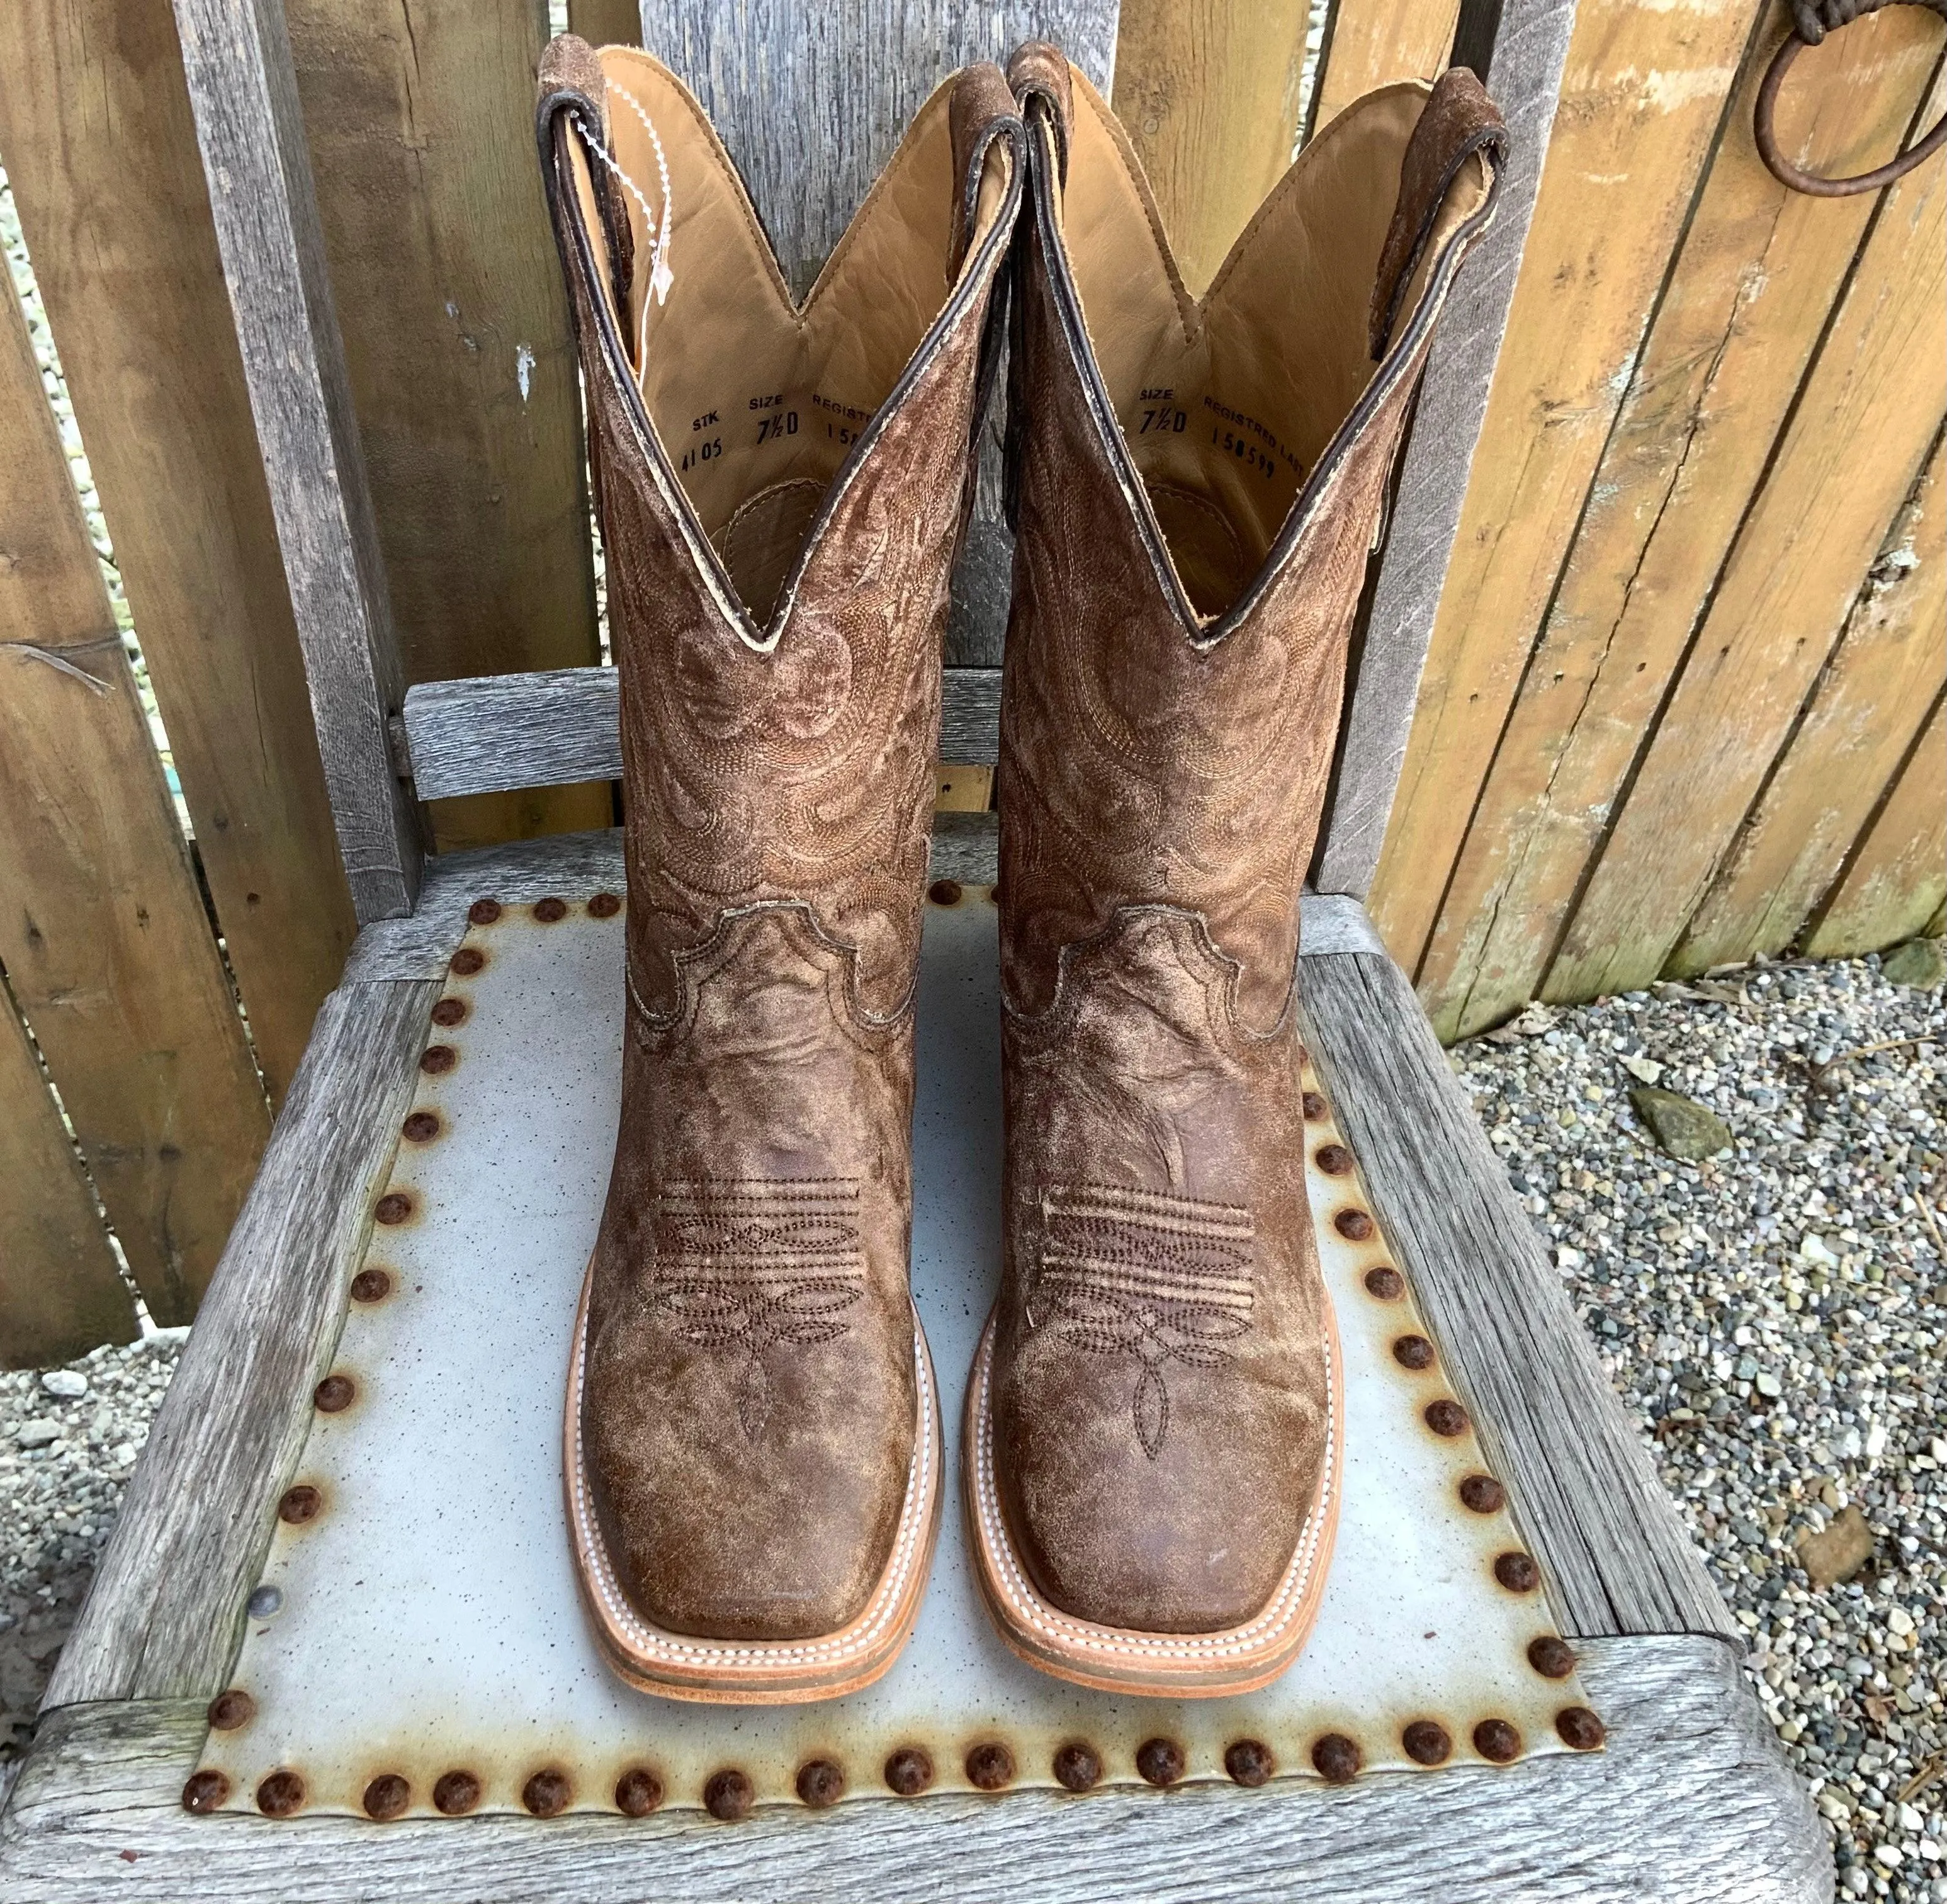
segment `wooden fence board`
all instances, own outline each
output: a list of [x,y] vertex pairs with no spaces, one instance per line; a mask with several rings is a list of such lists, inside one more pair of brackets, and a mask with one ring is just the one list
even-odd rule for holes
[[[561,275],[547,221],[531,132],[534,77],[543,34],[540,8],[518,0],[286,0],[286,14],[325,244],[406,680],[411,681],[593,663],[599,655],[575,362]],[[503,793],[432,813],[441,848],[607,824],[611,812],[605,785]]]
[[[1913,486],[1947,409],[1947,167],[1929,164],[1891,187],[1667,703],[1541,990],[1545,998],[1582,998],[1639,988],[1656,977],[1712,880],[1830,652],[1889,522]],[[1924,110],[1939,112],[1945,76]]]
[[1315,132],[1368,91],[1405,78],[1433,79],[1448,65],[1460,9],[1459,0],[1339,0],[1330,16],[1307,123]]
[[1902,508],[1803,720],[1740,837],[1737,848],[1672,957],[1670,969],[1682,976],[1786,948],[1839,875],[1849,848],[1864,831],[1882,792],[1893,784],[1947,672],[1947,453],[1938,442],[1917,493]]
[[1419,694],[1418,711],[1371,905],[1376,924],[1409,972],[1417,967],[1524,662],[1531,647],[1624,389],[1624,371],[1638,349],[1754,20],[1752,0],[1702,0],[1683,6],[1646,8],[1634,0],[1583,0],[1575,20],[1546,166]]
[[303,666],[226,295],[169,0],[19,0],[0,10],[0,63],[36,82],[0,87],[0,143],[133,614],[262,1070],[274,1101],[280,1101],[303,1050],[318,1003],[336,982],[355,928],[323,779]]
[[569,29],[594,46],[641,44],[641,17],[638,0],[569,0],[568,11]]
[[119,1273],[88,1185],[20,1019],[3,987],[0,989],[0,1367],[33,1369],[68,1361],[104,1342],[128,1342],[137,1335],[135,1311]]
[[1939,931],[1940,909],[1947,895],[1947,708],[1939,698],[1904,770],[1809,934],[1804,949],[1815,958],[1853,956],[1881,949],[1922,931]]
[[268,1110],[222,967],[33,355],[24,316],[10,280],[0,293],[0,409],[8,450],[0,468],[0,954],[17,1005],[34,1030],[138,1282],[159,1322],[186,1322],[215,1262],[268,1133]]
[[[1517,1011],[1539,988],[1588,865],[1731,547],[1875,208],[1869,197],[1822,201],[1788,191],[1760,163],[1749,130],[1752,97],[1786,14],[1776,4],[1733,101],[1723,138],[1593,485],[1555,599],[1521,683],[1416,979],[1442,1036],[1467,1036]],[[1937,54],[1938,26],[1912,8],[1894,8],[1836,36],[1817,53],[1816,84],[1793,90],[1778,119],[1788,149],[1816,169],[1856,171],[1894,149],[1925,91]]]

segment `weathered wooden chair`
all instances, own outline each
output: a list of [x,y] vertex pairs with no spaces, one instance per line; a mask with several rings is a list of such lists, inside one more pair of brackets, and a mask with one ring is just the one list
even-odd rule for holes
[[[373,1816],[192,1816],[184,1796],[250,1627],[276,1607],[265,1557],[319,1506],[310,1447],[353,1389],[328,1379],[406,1113],[423,1081],[430,1020],[478,899],[507,909],[622,888],[619,834],[569,836],[423,860],[416,800],[616,776],[614,674],[593,670],[402,688],[327,287],[278,0],[177,0],[200,135],[299,619],[343,856],[364,928],[311,1042],[47,1698],[36,1741],[0,1825],[0,1887],[8,1896],[442,1897],[895,1895],[1004,1889],[1022,1896],[1305,1894],[1351,1899],[1801,1899],[1831,1896],[1827,1838],[1740,1673],[1739,1638],[1614,1398],[1413,995],[1363,912],[1404,746],[1416,684],[1544,152],[1574,8],[1570,0],[1509,0],[1465,9],[1459,56],[1486,71],[1512,124],[1515,159],[1498,223],[1462,280],[1411,438],[1402,505],[1379,565],[1303,932],[1308,1044],[1370,1201],[1541,1572],[1555,1630],[1571,1639],[1607,1749],[1246,1791],[1203,1773],[1169,1794],[1115,1786],[1082,1800],[1043,1790],[852,1804],[822,1817],[781,1803],[726,1827],[680,1791],[655,1819],[613,1808],[441,1818],[416,1791],[364,1788]],[[828,127],[829,170],[807,182],[794,110],[823,114],[808,44],[737,61],[709,43],[746,11],[650,0],[749,173],[793,278],[828,245],[881,154]],[[908,6],[857,63],[895,127],[940,73],[1029,29],[1055,34],[1106,80],[1115,7],[1079,0],[975,28]],[[1005,547],[989,516],[977,526],[946,692],[946,759],[994,760]],[[936,875],[977,886],[992,878],[992,816],[952,815],[935,834]],[[415,1607],[370,1600],[338,1582],[351,1632],[418,1629]],[[403,1498],[399,1540],[439,1515],[447,1481],[429,1469]],[[522,1341],[453,1342],[468,1370],[522,1358]],[[545,1485],[503,1507],[553,1526],[559,1496]],[[979,958],[981,925],[961,923],[941,957]],[[346,1776],[383,1772],[395,1734]]]

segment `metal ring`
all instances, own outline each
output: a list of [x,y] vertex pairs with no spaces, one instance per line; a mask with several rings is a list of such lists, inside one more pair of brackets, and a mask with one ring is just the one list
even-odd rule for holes
[[[1806,195],[1834,199],[1880,189],[1895,182],[1947,144],[1947,114],[1919,141],[1880,167],[1851,178],[1833,179],[1805,172],[1788,159],[1778,145],[1773,121],[1776,98],[1788,70],[1807,42],[1795,30],[1779,46],[1760,87],[1754,113],[1754,133],[1759,153],[1767,168],[1782,184]],[[1927,0],[1911,0],[1936,11],[1940,10]]]

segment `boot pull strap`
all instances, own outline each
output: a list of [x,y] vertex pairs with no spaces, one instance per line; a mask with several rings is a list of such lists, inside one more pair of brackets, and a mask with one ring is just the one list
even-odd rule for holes
[[[579,218],[565,174],[558,170],[557,137],[569,136],[569,122],[578,118],[605,149],[611,144],[606,110],[606,82],[598,56],[589,43],[574,34],[562,34],[552,39],[543,51],[537,77],[537,134],[544,179],[560,218]],[[612,296],[626,325],[633,271],[633,237],[619,181],[608,169],[590,158],[590,175],[610,259]]]
[[1061,183],[1065,187],[1069,158],[1069,131],[1073,114],[1073,92],[1069,61],[1059,49],[1048,42],[1029,40],[1017,48],[1008,60],[1007,79],[1024,113],[1030,101],[1039,98],[1047,107],[1054,131]]
[[1004,135],[1017,142],[1023,130],[1014,94],[1001,70],[991,61],[968,65],[957,77],[950,102],[949,116],[955,177],[961,181],[961,193],[955,209],[950,265],[955,273],[963,261],[977,221],[979,196],[987,155],[995,139]]
[[1399,195],[1382,253],[1370,310],[1370,343],[1373,361],[1382,359],[1399,317],[1401,307],[1450,188],[1463,164],[1476,153],[1484,153],[1491,169],[1505,160],[1508,137],[1501,115],[1472,70],[1459,66],[1448,69],[1436,82],[1410,141],[1404,158]]

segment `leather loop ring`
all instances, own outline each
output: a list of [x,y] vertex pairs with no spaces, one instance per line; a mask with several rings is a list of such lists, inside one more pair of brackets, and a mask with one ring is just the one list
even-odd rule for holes
[[1800,0],[1794,7],[1794,26],[1778,48],[1761,83],[1754,109],[1754,133],[1759,153],[1769,171],[1784,184],[1809,197],[1841,197],[1880,189],[1896,181],[1947,145],[1947,114],[1922,139],[1882,166],[1848,178],[1829,178],[1806,172],[1788,159],[1778,144],[1774,122],[1775,103],[1786,75],[1803,47],[1822,44],[1827,33],[1886,4],[1920,5],[1947,19],[1947,0],[1822,0],[1816,5]]

